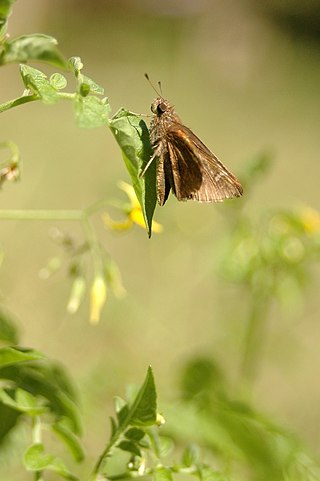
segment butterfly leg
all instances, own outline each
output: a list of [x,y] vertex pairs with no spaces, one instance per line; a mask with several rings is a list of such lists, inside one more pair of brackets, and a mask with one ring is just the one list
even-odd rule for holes
[[160,152],[159,146],[154,152],[153,154],[146,165],[142,171],[139,175],[139,178],[143,177],[153,161],[154,161],[155,158],[159,156]]

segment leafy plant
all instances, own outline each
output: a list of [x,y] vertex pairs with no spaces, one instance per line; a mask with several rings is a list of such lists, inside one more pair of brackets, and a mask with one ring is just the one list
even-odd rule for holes
[[[140,389],[133,389],[126,399],[115,397],[115,415],[110,418],[110,438],[93,461],[90,477],[91,481],[149,478],[159,481],[170,481],[178,475],[184,478],[194,476],[201,481],[253,480],[258,481],[295,481],[320,479],[319,466],[300,440],[271,420],[252,405],[251,395],[263,358],[264,335],[269,319],[269,312],[276,299],[283,308],[290,300],[304,297],[308,279],[312,278],[314,265],[320,258],[320,213],[308,207],[298,207],[261,212],[256,218],[244,210],[245,202],[226,206],[226,233],[218,250],[218,274],[221,280],[235,285],[242,296],[246,296],[244,341],[240,352],[241,370],[233,386],[226,372],[215,359],[206,357],[192,359],[186,366],[180,380],[178,399],[166,408],[169,426],[164,426],[164,417],[158,412],[156,386],[151,366]],[[7,36],[8,20],[14,0],[0,0],[0,66],[18,62],[24,90],[21,95],[0,105],[0,113],[38,100],[51,107],[62,100],[71,102],[77,124],[82,128],[108,127],[118,144],[133,185],[119,183],[129,200],[117,205],[123,214],[124,221],[113,221],[107,212],[103,217],[106,226],[117,231],[130,228],[135,224],[145,227],[148,234],[162,230],[153,220],[156,201],[155,164],[151,166],[143,177],[139,176],[152,153],[147,126],[138,115],[123,108],[112,116],[110,103],[102,87],[84,73],[81,59],[75,56],[66,61],[54,38],[41,34],[25,35],[12,39]],[[75,462],[80,464],[87,456],[82,441],[82,420],[75,388],[66,370],[37,350],[19,346],[19,332],[10,315],[3,309],[0,313],[0,444],[9,446],[12,433],[23,425],[27,426],[28,440],[23,456],[23,467],[38,481],[45,479],[50,471],[55,475],[74,481],[80,478],[66,460],[65,447]],[[85,264],[89,263],[93,271],[90,282],[90,319],[92,323],[98,322],[109,288],[120,298],[125,292],[118,267],[100,242],[91,220],[92,215],[109,206],[109,200],[102,199],[84,209],[72,210],[0,210],[0,219],[74,220],[82,225],[84,241],[77,243],[66,234],[56,230],[53,237],[67,255],[69,276],[73,280],[67,310],[74,314],[81,304],[88,285]],[[9,153],[0,166],[0,187],[21,177],[21,154],[13,141],[3,140],[0,146]],[[262,154],[248,163],[242,177],[249,198],[256,180],[268,171],[270,158]],[[41,272],[42,277],[48,277],[62,266],[61,257],[53,257]],[[49,75],[29,65],[30,61],[40,61],[63,71]],[[66,90],[70,81],[75,85],[73,90]]]

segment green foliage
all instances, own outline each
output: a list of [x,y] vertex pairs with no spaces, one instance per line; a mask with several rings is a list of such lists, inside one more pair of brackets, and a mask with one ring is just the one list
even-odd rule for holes
[[[247,298],[239,380],[232,382],[216,360],[211,358],[193,359],[185,368],[180,380],[180,392],[177,402],[167,409],[169,424],[163,435],[164,418],[158,412],[156,387],[152,368],[148,368],[144,383],[127,398],[115,397],[115,415],[111,416],[109,439],[94,463],[90,480],[139,478],[170,481],[177,476],[193,476],[202,481],[250,480],[255,481],[295,481],[320,479],[319,467],[300,440],[254,408],[250,395],[262,360],[265,325],[269,322],[268,313],[275,298],[283,308],[298,298],[303,299],[308,280],[312,278],[314,264],[320,258],[320,213],[307,207],[261,211],[254,217],[244,202],[226,206],[226,234],[218,251],[218,273],[223,280],[238,287]],[[136,205],[129,188],[123,187],[131,203],[119,206],[132,224],[141,212],[150,238],[152,231],[152,221],[156,204],[156,168],[154,162],[143,177],[139,176],[152,154],[147,126],[139,116],[123,108],[111,117],[111,107],[102,87],[83,72],[81,57],[73,57],[67,62],[58,49],[55,38],[41,34],[23,35],[13,39],[6,38],[7,25],[13,0],[0,0],[0,65],[18,62],[25,90],[20,97],[0,105],[0,113],[27,102],[40,101],[50,106],[62,100],[71,101],[78,126],[84,128],[108,127],[118,143],[140,207]],[[52,452],[47,437],[48,430],[64,457],[68,451],[78,464],[87,457],[81,441],[82,421],[74,386],[65,370],[36,349],[27,349],[18,345],[19,337],[15,324],[5,310],[0,310],[0,380],[0,444],[4,445],[10,441],[10,433],[23,422],[30,427],[30,438],[23,459],[25,469],[34,474],[34,479],[40,480],[46,472],[74,481],[80,479],[67,466],[66,461]],[[108,202],[102,201],[82,210],[57,212],[47,211],[15,212],[15,218],[73,220],[81,222],[86,240],[78,245],[67,235],[58,233],[59,243],[68,255],[68,273],[73,282],[67,311],[76,312],[87,290],[85,258],[89,254],[93,272],[91,287],[91,321],[96,322],[105,301],[107,286],[119,297],[124,292],[118,267],[100,244],[89,218]],[[246,190],[247,204],[257,179],[264,177],[271,164],[269,154],[257,156],[248,163],[242,180]],[[19,179],[21,168],[20,154],[14,142],[5,141],[0,146],[11,151],[5,161],[0,164],[0,188],[5,182]],[[64,70],[65,75],[55,72],[50,75],[29,65],[33,59]],[[55,256],[42,271],[44,278],[59,270],[63,262]],[[75,84],[74,91],[66,92],[70,78]],[[11,218],[12,213],[1,211],[2,219]]]
[[143,120],[136,115],[122,108],[110,121],[110,127],[122,151],[123,158],[131,178],[135,192],[142,209],[149,236],[151,236],[152,220],[156,204],[156,185],[155,178],[156,174],[155,167],[155,163],[152,164],[143,177],[139,175],[143,168],[150,158],[152,154],[152,149],[149,138],[148,130]]

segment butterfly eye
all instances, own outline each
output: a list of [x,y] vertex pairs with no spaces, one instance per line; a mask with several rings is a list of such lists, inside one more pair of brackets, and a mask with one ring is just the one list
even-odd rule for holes
[[160,102],[162,103],[158,104],[157,109],[157,114],[160,115],[164,113],[167,109],[167,107],[165,103],[164,102]]

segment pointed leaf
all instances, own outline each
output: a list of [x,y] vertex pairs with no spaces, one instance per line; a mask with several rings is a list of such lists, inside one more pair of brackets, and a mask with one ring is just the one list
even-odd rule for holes
[[28,35],[24,35],[5,42],[4,46],[4,50],[0,58],[0,64],[5,64],[15,62],[24,63],[30,60],[36,60],[43,61],[61,68],[67,68],[67,63],[64,57],[59,51],[57,47],[57,41],[53,37],[42,34],[30,34]]
[[111,110],[110,106],[107,99],[101,99],[97,97],[90,95],[84,97],[78,94],[75,99],[74,106],[76,118],[79,127],[84,128],[94,128],[108,124],[109,115]]
[[144,383],[138,393],[130,410],[130,419],[129,423],[132,425],[146,426],[155,424],[156,420],[157,412],[157,399],[156,390],[153,373],[151,367],[149,367]]
[[34,93],[38,95],[44,103],[48,104],[52,104],[58,101],[59,97],[56,89],[52,86],[44,73],[27,65],[20,65],[20,72],[24,83],[27,89],[31,89]]
[[37,351],[31,349],[27,349],[8,347],[4,347],[0,349],[0,369],[5,366],[12,365],[17,363],[29,361],[40,360],[45,359],[45,356],[41,353]]
[[111,415],[109,419],[110,419],[111,429],[111,436],[112,438],[115,434],[118,428],[117,424],[115,420]]
[[79,439],[69,428],[65,422],[60,421],[52,425],[52,430],[56,433],[69,449],[74,458],[77,462],[81,462],[84,458],[84,451]]
[[159,466],[155,468],[154,473],[153,480],[156,481],[173,481],[172,473],[170,469],[166,467],[163,466]]
[[18,332],[16,327],[12,319],[5,313],[1,311],[0,312],[0,340],[8,342],[12,344],[16,344],[18,341]]
[[29,447],[24,456],[24,464],[25,468],[29,471],[38,471],[49,470],[54,472],[62,477],[71,481],[75,481],[79,479],[70,473],[71,472],[67,469],[62,460],[52,455],[45,453],[43,443],[37,443]]
[[125,437],[133,441],[139,441],[145,436],[145,432],[143,430],[136,428],[129,428],[125,433]]
[[118,445],[118,446],[121,450],[129,452],[137,456],[141,456],[141,452],[139,448],[135,443],[128,441],[121,441]]
[[122,151],[123,158],[127,169],[131,177],[133,187],[142,210],[149,238],[151,236],[152,228],[152,220],[156,204],[156,166],[154,161],[150,166],[143,177],[139,177],[140,174],[152,155],[153,151],[150,142],[148,129],[144,121],[138,116],[122,108],[110,121],[110,127]]
[[48,408],[39,402],[39,400],[34,396],[28,392],[22,389],[18,388],[15,391],[11,390],[12,394],[14,394],[14,398],[8,393],[6,389],[0,389],[0,401],[5,405],[9,407],[22,413],[30,415],[35,416],[48,412]]

